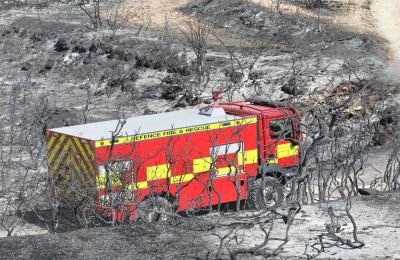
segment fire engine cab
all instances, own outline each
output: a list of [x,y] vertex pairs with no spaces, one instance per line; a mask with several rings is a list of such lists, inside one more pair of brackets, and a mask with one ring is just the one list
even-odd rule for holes
[[258,98],[252,100],[216,104],[197,109],[191,109],[124,119],[50,129],[46,132],[48,151],[48,167],[53,196],[69,206],[76,208],[89,206],[104,216],[114,216],[118,221],[142,219],[146,221],[154,221],[166,219],[172,210],[180,212],[196,208],[219,206],[224,203],[234,202],[258,209],[279,207],[283,199],[282,184],[298,172],[300,133],[298,127],[300,118],[297,109],[292,106],[274,103]]

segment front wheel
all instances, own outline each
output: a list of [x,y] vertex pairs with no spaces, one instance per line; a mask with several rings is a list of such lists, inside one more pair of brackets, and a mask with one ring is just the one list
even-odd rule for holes
[[166,221],[170,218],[172,211],[171,203],[166,199],[161,197],[150,197],[146,199],[143,202],[138,205],[137,212],[138,219],[147,223],[156,222]]
[[278,208],[282,205],[284,197],[283,188],[280,182],[274,178],[270,177],[265,177],[255,180],[250,190],[248,198],[248,202],[251,208],[259,210],[264,209],[272,210]]

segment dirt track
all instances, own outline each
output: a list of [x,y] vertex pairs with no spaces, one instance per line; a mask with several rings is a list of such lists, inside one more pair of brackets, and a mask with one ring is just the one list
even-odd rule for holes
[[400,69],[400,12],[400,0],[375,0],[372,5],[373,11],[377,24],[377,29],[379,34],[383,37],[388,40],[389,45],[391,53],[390,54],[389,59],[392,65],[398,69]]

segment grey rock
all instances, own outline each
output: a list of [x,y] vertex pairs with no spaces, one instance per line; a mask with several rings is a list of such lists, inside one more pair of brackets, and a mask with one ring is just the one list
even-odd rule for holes
[[77,45],[75,45],[72,51],[75,52],[82,53],[86,53],[88,49],[84,46],[79,44]]
[[391,138],[390,134],[387,133],[382,131],[382,132],[377,132],[373,138],[373,144],[376,146],[382,146],[390,142]]
[[152,110],[147,108],[147,109],[144,110],[143,115],[148,115],[154,114],[158,113]]
[[60,37],[56,43],[54,47],[57,52],[62,52],[66,51],[70,49],[70,44],[68,40],[62,37]]
[[32,66],[30,63],[25,63],[21,68],[22,71],[27,71],[31,70]]
[[44,67],[46,70],[49,70],[53,68],[54,64],[55,63],[53,59],[49,58],[46,63]]
[[91,52],[97,52],[98,48],[98,45],[94,42],[90,45],[89,50]]
[[359,188],[358,191],[359,194],[362,195],[374,195],[378,193],[376,190],[369,188]]
[[300,94],[302,94],[302,92],[298,87],[291,85],[285,85],[281,87],[281,91],[282,91],[287,94],[290,95],[296,96]]

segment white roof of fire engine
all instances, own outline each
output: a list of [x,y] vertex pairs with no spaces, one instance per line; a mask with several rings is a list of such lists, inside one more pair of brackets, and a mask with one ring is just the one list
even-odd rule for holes
[[[210,109],[209,115],[200,114],[198,109],[194,109],[182,110],[164,113],[127,118],[122,130],[119,136],[131,136],[139,134],[156,132],[166,130],[215,123],[237,119],[238,117],[227,115],[222,108]],[[56,132],[95,141],[111,139],[112,138],[112,134],[117,128],[121,121],[119,120],[112,120],[110,121],[106,121],[94,123],[50,129],[50,131]]]

